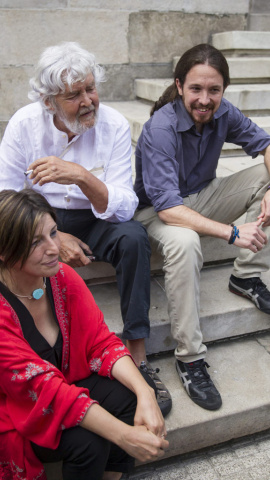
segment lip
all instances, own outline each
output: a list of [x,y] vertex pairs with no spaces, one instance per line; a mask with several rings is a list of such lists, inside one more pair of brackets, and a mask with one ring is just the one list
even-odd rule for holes
[[91,117],[95,115],[95,111],[93,108],[93,110],[86,112],[80,115],[80,117],[85,117],[83,118],[90,116],[91,116]]
[[51,262],[46,262],[42,264],[43,266],[48,267],[55,267],[57,264],[58,266],[59,260],[57,256],[56,258],[50,261]]

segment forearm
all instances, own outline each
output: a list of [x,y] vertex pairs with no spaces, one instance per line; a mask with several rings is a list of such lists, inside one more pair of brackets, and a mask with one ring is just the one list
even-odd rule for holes
[[114,443],[119,446],[121,445],[122,438],[128,431],[131,427],[122,422],[112,415],[98,404],[94,404],[87,410],[86,414],[80,424],[80,426]]
[[144,392],[149,391],[153,392],[153,390],[146,382],[131,358],[128,356],[124,356],[117,360],[113,366],[111,372],[112,376],[129,389],[138,397],[143,396]]
[[78,174],[76,179],[76,183],[86,197],[87,197],[98,213],[103,213],[106,211],[108,204],[108,190],[105,184],[100,180],[92,174],[85,169],[86,168],[81,167],[81,169]]
[[119,420],[112,415],[97,404],[93,404],[88,410],[84,418],[80,424],[83,427],[112,442],[122,448],[130,455],[141,461],[148,461],[156,459],[164,455],[164,449],[168,448],[169,445],[163,436],[158,436],[151,432],[144,426],[130,426]]
[[264,162],[269,173],[270,176],[270,145],[262,152],[261,152],[264,156]]
[[197,212],[183,205],[179,205],[174,207],[158,212],[159,217],[165,224],[175,226],[192,229],[201,235],[207,235],[223,239],[228,241],[230,237],[232,228],[231,226],[214,221],[203,216]]

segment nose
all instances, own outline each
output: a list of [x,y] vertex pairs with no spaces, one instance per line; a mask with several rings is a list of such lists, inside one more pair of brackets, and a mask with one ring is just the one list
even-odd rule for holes
[[85,91],[83,92],[82,93],[80,105],[83,106],[87,106],[85,107],[91,106],[92,102],[91,95],[90,91],[89,93]]
[[49,255],[50,254],[59,254],[59,250],[60,242],[58,238],[58,237],[51,238],[51,236],[47,241],[46,249],[46,253]]
[[199,100],[202,106],[203,105],[208,105],[209,103],[209,96],[207,90],[203,90],[200,92],[200,96]]

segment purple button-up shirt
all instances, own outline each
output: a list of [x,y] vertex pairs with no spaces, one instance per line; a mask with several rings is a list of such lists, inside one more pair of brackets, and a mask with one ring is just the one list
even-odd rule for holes
[[211,182],[216,176],[216,170],[221,150],[224,142],[229,142],[242,146],[246,153],[254,158],[270,144],[270,135],[260,128],[224,98],[212,121],[204,125],[202,134],[198,133],[192,119],[186,110],[180,98],[166,105],[159,110],[145,123],[136,148],[136,174],[135,191],[139,199],[139,209],[150,205],[154,206],[155,211],[160,211],[183,204],[183,197],[199,192]]

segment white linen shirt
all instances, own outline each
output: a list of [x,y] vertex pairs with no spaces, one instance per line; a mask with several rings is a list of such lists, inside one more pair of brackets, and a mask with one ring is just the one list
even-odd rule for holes
[[[110,107],[100,104],[96,125],[81,135],[75,136],[72,141],[68,143],[68,135],[55,127],[52,115],[42,108],[39,102],[28,105],[18,110],[10,120],[6,129],[0,148],[0,190],[9,189],[22,190],[25,186],[32,187],[46,198],[53,207],[65,209],[91,209],[97,218],[113,222],[123,222],[131,219],[138,204],[138,200],[132,186],[131,155],[131,142],[129,125],[125,118],[118,112]],[[52,182],[42,186],[36,185],[32,186],[31,180],[26,178],[24,173],[32,162],[40,158],[52,155],[81,165],[105,183],[108,190],[108,205],[105,213],[98,213],[77,185],[63,185]]]

